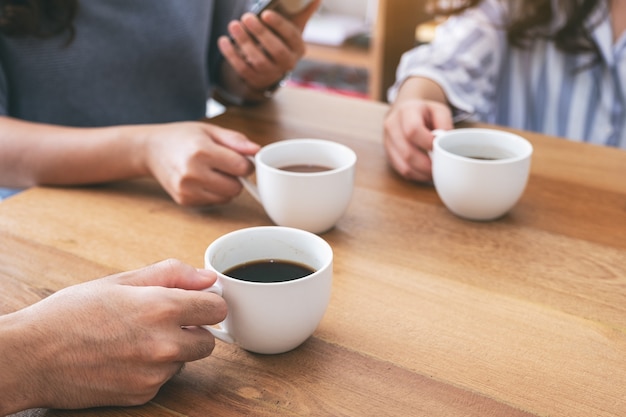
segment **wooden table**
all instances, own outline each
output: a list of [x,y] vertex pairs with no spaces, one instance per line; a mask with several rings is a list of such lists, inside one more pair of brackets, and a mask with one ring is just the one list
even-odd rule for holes
[[[251,109],[231,109],[214,123],[240,130],[261,143],[296,137],[332,138],[353,148],[358,155],[355,198],[335,229],[323,236],[335,250],[335,277],[330,307],[314,336],[293,352],[274,356],[255,355],[219,341],[211,357],[190,364],[146,406],[69,412],[36,409],[21,415],[69,416],[296,415],[335,416],[560,416],[573,417],[626,416],[626,152],[527,133],[523,133],[535,146],[531,177],[525,195],[509,215],[495,222],[481,223],[462,220],[447,212],[432,187],[405,182],[388,169],[381,141],[386,105],[285,88],[270,104]],[[0,203],[0,313],[8,313],[34,302],[65,286],[172,257],[202,267],[205,247],[218,236],[243,227],[271,224],[261,208],[245,192],[229,205],[204,209],[178,207],[153,181],[141,180],[88,188],[34,188]]]

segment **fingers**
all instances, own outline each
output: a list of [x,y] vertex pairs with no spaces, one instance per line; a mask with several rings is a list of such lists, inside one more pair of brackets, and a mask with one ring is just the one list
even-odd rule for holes
[[241,193],[242,187],[237,177],[249,175],[253,170],[253,166],[248,157],[254,155],[260,149],[259,145],[251,141],[244,135],[238,132],[202,122],[184,122],[164,125],[151,137],[150,148],[150,169],[153,175],[157,179],[173,200],[182,205],[193,206],[216,204],[225,204]]
[[[249,175],[254,170],[253,163],[245,156],[250,156],[258,151],[259,146],[249,141],[242,135],[230,131],[220,130],[221,135],[212,135],[211,140],[207,140],[206,149],[200,149],[191,156],[177,177],[171,176],[167,179],[167,191],[178,204],[189,206],[197,206],[211,204],[225,204],[240,194],[243,188],[238,178]],[[208,131],[207,138],[212,134]]]
[[198,360],[209,356],[213,352],[215,345],[215,338],[211,333],[199,327],[180,327],[175,335],[168,340],[163,340],[150,346],[150,350],[146,350],[146,357],[142,358],[148,363],[152,363],[163,371],[167,373],[161,377],[164,382],[180,371],[184,363]]
[[168,191],[175,202],[181,205],[190,207],[199,206],[226,204],[241,193],[243,186],[236,177],[220,172],[218,167],[212,167],[208,164],[198,166],[198,171],[194,173],[191,172],[184,176]]
[[[168,193],[177,204],[185,206],[201,206],[227,204],[234,198],[240,194],[243,188],[237,177],[247,175],[252,169],[249,161],[243,160],[237,164],[243,168],[233,170],[233,165],[228,165],[221,161],[214,166],[207,160],[204,164],[199,163],[194,167],[189,169],[183,174],[175,178],[168,179],[168,183],[162,184]],[[229,170],[232,173],[225,173],[221,171]],[[239,171],[243,175],[236,175]]]
[[[242,60],[246,63],[246,68],[238,67],[234,69],[240,69],[249,76],[255,76],[254,72],[259,72],[263,73],[272,72],[276,73],[280,75],[280,69],[277,65],[278,60],[277,51],[285,55],[287,48],[284,43],[255,16],[249,13],[243,16],[241,21],[234,21],[229,24],[229,31],[235,43],[234,45]],[[258,75],[253,78],[260,78]]]
[[195,326],[218,323],[225,318],[227,309],[225,302],[221,297],[211,292],[201,291],[213,285],[217,278],[216,273],[210,270],[198,269],[175,259],[168,259],[137,270],[117,275],[117,283],[125,285],[148,287],[161,287],[165,289],[179,289],[187,291],[164,291],[150,294],[156,299],[170,302],[178,326]]
[[198,326],[180,326],[175,335],[167,341],[163,341],[153,347],[150,353],[152,362],[164,364],[178,364],[179,366],[186,362],[190,362],[207,357],[213,352],[215,345],[215,337],[209,332]]
[[240,21],[231,21],[228,27],[230,38],[224,37],[218,39],[218,45],[222,53],[235,72],[253,89],[262,90],[283,77],[285,73],[293,69],[304,52],[305,48],[301,28],[277,12],[269,10],[264,12],[260,18],[252,13],[247,13],[243,15]]
[[[236,73],[253,89],[262,89],[282,77],[283,71],[276,55],[288,55],[285,45],[279,46],[279,52],[277,52],[275,44],[281,44],[278,39],[274,42],[270,42],[266,39],[263,45],[242,22],[234,21],[229,24],[229,31],[232,41],[221,38],[218,42],[222,52]],[[260,28],[255,30],[258,36],[262,33],[268,33],[264,38],[272,37],[276,39],[276,35],[272,34],[254,15],[246,14],[249,25],[253,28]]]
[[431,106],[432,106],[428,116],[430,116],[429,125],[431,130],[439,129],[444,130],[449,130],[453,129],[453,118],[452,113],[449,107],[443,104],[439,103],[432,103]]
[[451,110],[444,104],[432,101],[414,100],[407,100],[393,106],[384,122],[384,143],[388,158],[394,169],[406,179],[422,182],[432,182],[432,165],[429,154],[432,149],[434,136],[431,130],[438,129],[447,130],[453,128]]
[[218,295],[207,291],[192,291],[168,288],[159,288],[151,287],[142,289],[142,299],[147,301],[137,303],[137,305],[150,309],[149,317],[145,316],[145,323],[154,322],[147,328],[154,329],[160,328],[165,337],[153,338],[153,346],[147,354],[150,360],[159,363],[193,361],[210,355],[215,345],[214,336],[198,326],[212,325],[222,322],[227,316],[227,306],[225,300]]
[[136,311],[133,319],[138,335],[142,327],[153,333],[146,345],[143,356],[145,360],[158,363],[185,362],[199,359],[207,356],[212,352],[215,343],[213,335],[196,326],[216,324],[224,320],[227,313],[227,305],[223,298],[216,294],[202,290],[214,284],[216,279],[216,273],[206,270],[199,270],[178,260],[169,259],[138,270],[120,274],[115,279],[117,283],[138,288],[126,293],[133,301]]
[[208,357],[213,352],[215,345],[215,338],[211,333],[199,327],[189,327],[187,328],[181,328],[181,334],[179,338],[181,349],[179,353],[180,360],[184,362],[190,362]]
[[[28,317],[47,317],[45,325],[26,325],[25,329],[50,345],[44,350],[31,350],[33,355],[45,359],[33,370],[45,374],[43,386],[36,380],[30,384],[36,389],[41,389],[43,403],[62,408],[79,408],[106,404],[141,404],[154,396],[161,385],[178,372],[183,363],[200,359],[211,354],[216,342],[212,334],[195,326],[220,322],[226,317],[227,305],[219,295],[199,290],[213,285],[216,279],[215,272],[198,269],[176,260],[167,260],[147,267],[68,287],[33,305],[24,314]],[[43,344],[33,343],[35,347]]]
[[[249,28],[260,43],[271,50],[278,50],[281,42],[287,45],[287,50],[293,53],[290,56],[293,60],[292,64],[295,65],[298,58],[303,55],[305,51],[304,42],[302,38],[303,27],[298,27],[291,21],[274,11],[269,10],[263,13],[259,19],[254,19],[248,15],[244,15],[243,22]],[[278,37],[270,36],[277,33]]]
[[401,111],[399,119],[397,121],[397,128],[392,129],[399,138],[404,138],[404,141],[398,140],[395,142],[405,142],[407,147],[419,150],[423,153],[426,153],[432,149],[433,136],[431,130],[427,125],[427,117],[426,112],[420,112],[419,109],[404,108]]
[[220,144],[243,155],[251,156],[257,153],[260,149],[260,145],[250,140],[246,136],[239,132],[214,126],[215,132],[213,135],[215,141]]
[[248,63],[243,51],[235,44],[234,38],[230,38],[227,36],[221,36],[218,40],[217,44],[220,51],[226,60],[230,65],[236,74],[247,81],[251,68]]
[[215,283],[217,276],[213,271],[205,270],[199,270],[189,265],[174,259],[168,259],[134,271],[130,271],[115,275],[109,278],[122,285],[143,286],[154,286],[170,288],[176,288],[188,290],[199,290],[207,288],[211,286]]
[[206,291],[177,291],[168,293],[172,301],[181,309],[176,312],[177,324],[182,327],[187,327],[216,324],[224,320],[227,314],[227,307],[226,303],[222,297],[214,293]]
[[[252,162],[247,158],[255,154],[260,149],[259,145],[251,141],[244,135],[238,132],[207,124],[202,126],[206,138],[204,148],[193,154],[186,166],[184,171],[167,190],[178,204],[190,206],[197,206],[211,204],[225,204],[241,193],[242,186],[237,177],[249,176],[254,170]],[[175,180],[170,176],[169,181]]]
[[431,132],[425,128],[419,116],[416,112],[412,111],[397,117],[393,114],[385,122],[385,130],[384,143],[388,158],[391,164],[398,173],[403,177],[407,179],[422,182],[430,182],[432,178],[431,173],[431,162],[427,152],[432,148],[432,142],[433,136]]
[[397,141],[385,140],[385,148],[389,160],[394,169],[405,179],[421,182],[428,182],[432,181],[431,169],[432,171],[431,162],[429,156],[421,150],[414,148],[404,148],[404,150],[399,149],[396,145]]

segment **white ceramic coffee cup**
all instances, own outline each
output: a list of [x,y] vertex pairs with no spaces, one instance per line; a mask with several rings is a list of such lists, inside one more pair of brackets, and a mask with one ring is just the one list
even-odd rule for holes
[[[322,238],[312,233],[299,229],[277,226],[263,226],[241,229],[222,236],[211,243],[205,251],[205,268],[215,271],[219,276],[215,286],[206,290],[221,294],[228,306],[227,318],[217,327],[205,326],[214,336],[228,343],[235,343],[249,351],[264,354],[282,353],[296,348],[312,335],[319,324],[329,304],[332,281],[333,252],[329,244]],[[309,266],[315,273],[289,281],[266,283],[245,281],[230,277],[222,273],[233,267],[258,260],[270,259],[288,261]]]
[[449,210],[460,217],[472,220],[484,221],[496,219],[509,212],[523,194],[529,175],[533,147],[527,139],[515,134],[494,129],[464,128],[447,131],[436,131],[431,155],[433,180],[438,195]]
[[[298,228],[315,233],[322,233],[332,228],[345,212],[350,202],[354,185],[354,175],[357,156],[349,147],[332,141],[319,139],[291,139],[273,143],[263,147],[256,155],[254,159],[256,171],[256,184],[245,178],[240,178],[243,185],[252,196],[262,204],[269,217],[276,225]],[[280,168],[295,165],[312,165],[329,167],[326,171],[307,173],[286,171]]]

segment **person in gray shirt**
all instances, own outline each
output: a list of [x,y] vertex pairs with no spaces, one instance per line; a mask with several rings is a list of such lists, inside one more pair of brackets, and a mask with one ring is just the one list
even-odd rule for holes
[[145,176],[153,176],[177,203],[184,205],[206,205],[227,203],[243,189],[235,177],[249,174],[253,168],[246,157],[256,153],[260,147],[241,133],[199,121],[206,113],[206,101],[216,93],[237,105],[264,101],[304,54],[303,28],[321,1],[316,0],[296,15],[286,17],[274,11],[266,11],[259,17],[247,11],[251,5],[249,0],[132,0],[0,0],[0,187],[24,188],[36,185],[69,185],[92,184]]

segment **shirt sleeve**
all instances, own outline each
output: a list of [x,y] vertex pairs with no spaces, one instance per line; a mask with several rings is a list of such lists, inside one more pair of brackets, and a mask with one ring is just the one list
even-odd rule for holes
[[505,32],[501,30],[504,13],[503,6],[496,0],[486,0],[479,7],[451,17],[437,28],[435,38],[431,43],[419,46],[405,53],[402,57],[397,70],[395,84],[388,90],[388,100],[392,103],[396,98],[400,87],[409,77],[418,76],[430,79],[441,86],[453,108],[455,120],[467,118],[477,114],[489,114],[492,108],[505,47]]
[[4,68],[0,60],[0,116],[4,116],[8,115],[8,86],[5,73]]

